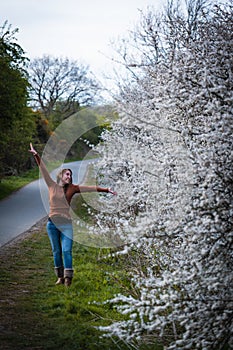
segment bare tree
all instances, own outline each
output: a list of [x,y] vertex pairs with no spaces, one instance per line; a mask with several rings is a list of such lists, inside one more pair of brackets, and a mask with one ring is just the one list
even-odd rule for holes
[[97,82],[91,74],[88,67],[82,64],[78,64],[77,61],[71,60],[67,58],[51,57],[53,56],[44,55],[43,57],[32,60],[29,70],[31,89],[30,94],[32,107],[39,109],[47,116],[51,114],[58,103],[63,113],[72,113],[77,106],[83,105],[87,106],[93,103],[97,97],[99,87]]

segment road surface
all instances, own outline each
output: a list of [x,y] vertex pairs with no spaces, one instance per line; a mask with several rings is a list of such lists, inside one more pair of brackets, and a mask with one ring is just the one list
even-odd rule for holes
[[[48,191],[43,179],[39,179],[25,186],[5,199],[0,201],[0,247],[1,247],[29,229],[39,221],[48,215]],[[91,161],[87,160],[67,163],[64,166],[72,169],[73,175],[73,183],[80,183],[83,181],[88,165]],[[55,179],[57,170],[54,170],[51,174],[52,178]]]

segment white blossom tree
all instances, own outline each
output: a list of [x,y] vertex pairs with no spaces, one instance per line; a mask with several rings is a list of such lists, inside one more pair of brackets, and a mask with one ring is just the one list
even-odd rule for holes
[[[158,15],[152,10],[142,15],[141,24],[131,35],[128,43],[133,43],[133,49],[126,45],[125,50],[121,49],[122,61],[130,73],[125,81],[119,81],[120,93],[115,104],[120,115],[111,132],[106,132],[103,138],[105,142],[97,148],[103,158],[96,168],[101,177],[104,172],[106,181],[111,183],[118,192],[117,200],[108,204],[108,198],[95,218],[100,232],[111,238],[113,245],[121,245],[119,252],[128,254],[131,282],[134,287],[130,295],[118,295],[111,301],[121,313],[128,315],[128,320],[116,323],[102,329],[106,334],[119,336],[131,344],[152,334],[155,340],[161,339],[168,349],[220,349],[233,346],[232,323],[233,314],[232,231],[233,198],[232,149],[233,140],[232,111],[232,41],[233,25],[231,4],[208,6],[208,2],[199,0],[187,1],[184,9],[170,0],[165,11]],[[172,329],[173,333],[172,340],[167,335]]]

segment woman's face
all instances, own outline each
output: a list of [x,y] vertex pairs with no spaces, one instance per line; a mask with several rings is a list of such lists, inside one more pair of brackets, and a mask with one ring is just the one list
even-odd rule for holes
[[70,184],[71,180],[71,176],[72,176],[70,171],[69,170],[65,170],[62,175],[62,179],[61,180],[63,185],[68,184]]

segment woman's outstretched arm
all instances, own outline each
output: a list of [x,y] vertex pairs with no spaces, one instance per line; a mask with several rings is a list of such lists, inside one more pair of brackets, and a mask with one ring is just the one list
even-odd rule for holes
[[114,191],[109,188],[107,188],[96,186],[87,186],[79,185],[80,192],[104,192],[114,194],[112,195],[117,195],[117,192]]
[[34,148],[31,142],[30,144],[30,148],[29,153],[30,151],[33,155],[36,161],[37,165],[38,165],[44,179],[48,187],[50,184],[54,183],[54,182],[49,173],[44,163],[37,152]]

